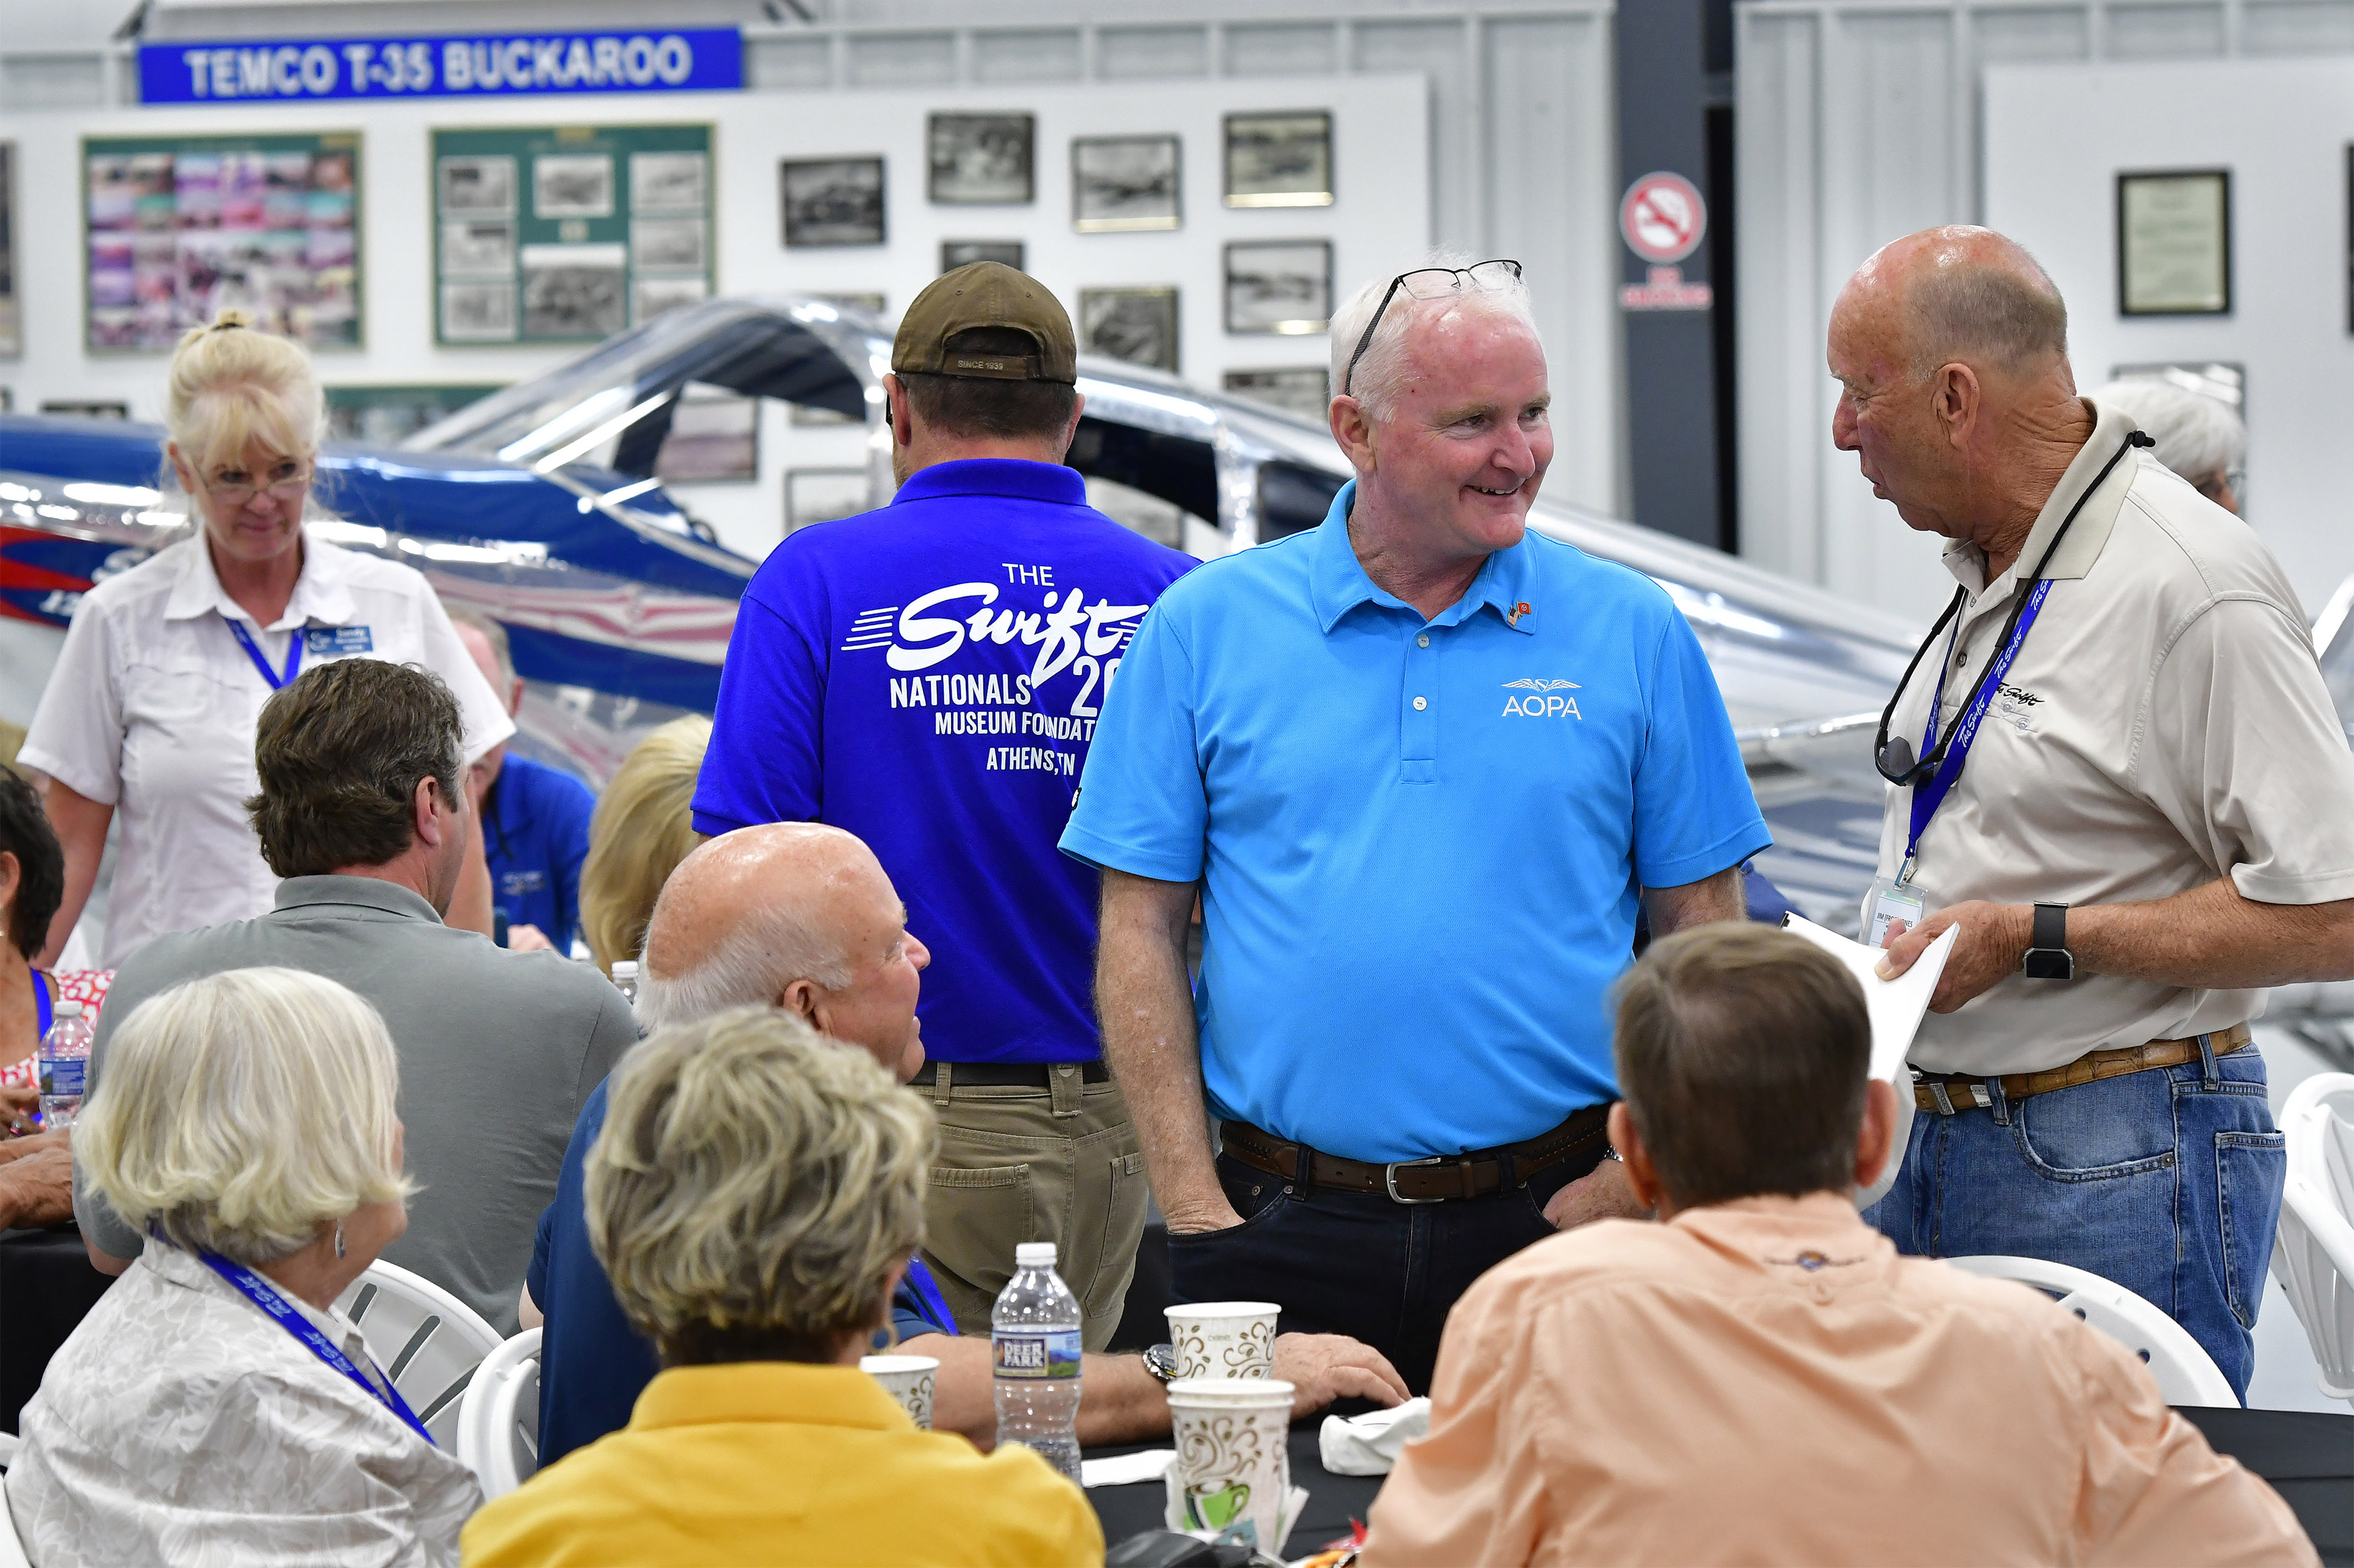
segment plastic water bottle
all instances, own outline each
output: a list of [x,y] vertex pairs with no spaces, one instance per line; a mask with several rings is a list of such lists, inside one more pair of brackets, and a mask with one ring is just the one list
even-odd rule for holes
[[611,982],[633,1008],[638,991],[639,964],[633,960],[618,960],[611,967]]
[[84,1099],[87,1066],[94,1034],[79,1001],[66,1000],[56,1002],[53,1024],[40,1044],[37,1061],[41,1124],[48,1131],[68,1127],[73,1124]]
[[1075,1484],[1080,1484],[1080,1453],[1075,1426],[1081,1398],[1082,1317],[1076,1298],[1055,1269],[1058,1251],[1052,1242],[1017,1245],[1015,1274],[991,1308],[994,1393],[998,1444],[1019,1444],[1034,1450]]

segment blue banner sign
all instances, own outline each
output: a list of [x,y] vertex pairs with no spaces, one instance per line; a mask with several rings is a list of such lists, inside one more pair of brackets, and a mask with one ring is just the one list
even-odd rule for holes
[[546,94],[734,90],[743,87],[741,36],[732,27],[663,31],[500,35],[435,38],[350,38],[145,44],[139,50],[142,98],[144,103],[238,103],[403,97],[491,97]]

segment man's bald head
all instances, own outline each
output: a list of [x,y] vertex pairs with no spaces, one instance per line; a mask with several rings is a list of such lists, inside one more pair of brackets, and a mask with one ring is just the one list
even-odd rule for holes
[[798,1012],[823,1033],[867,1050],[904,1082],[923,1062],[915,1009],[928,953],[905,928],[906,908],[871,849],[848,832],[818,823],[775,823],[739,830],[700,845],[679,864],[663,886],[648,927],[636,1014],[647,1029],[693,1022],[746,1004],[776,1006]]
[[642,979],[663,983],[684,980],[710,965],[726,949],[750,936],[771,963],[784,963],[797,971],[785,979],[810,978],[836,988],[848,982],[839,942],[828,942],[820,929],[825,906],[847,882],[883,874],[871,851],[855,835],[819,823],[776,823],[743,829],[701,844],[675,868],[658,898],[648,929]]
[[1922,231],[1889,244],[1864,261],[1842,290],[1830,319],[1826,357],[1843,391],[1831,422],[1835,447],[1858,453],[1862,474],[1910,527],[1978,546],[1990,577],[2005,570],[2073,457],[2091,433],[2092,417],[2076,394],[2066,354],[2066,308],[2047,274],[2018,243],[1983,228],[1950,227]]
[[1857,269],[1839,304],[1877,314],[1894,338],[1888,345],[1906,359],[1916,380],[1947,364],[1959,362],[2010,377],[2033,376],[2067,354],[2065,303],[2048,275],[2022,246],[1994,230],[1973,226],[1948,226],[1921,231],[1886,245]]

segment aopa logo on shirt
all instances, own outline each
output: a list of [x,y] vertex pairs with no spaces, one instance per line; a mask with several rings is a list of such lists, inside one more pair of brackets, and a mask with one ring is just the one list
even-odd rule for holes
[[1558,679],[1529,677],[1503,683],[1504,690],[1520,694],[1509,696],[1500,716],[1548,717],[1570,716],[1583,721],[1575,699],[1556,694],[1582,689],[1577,683]]

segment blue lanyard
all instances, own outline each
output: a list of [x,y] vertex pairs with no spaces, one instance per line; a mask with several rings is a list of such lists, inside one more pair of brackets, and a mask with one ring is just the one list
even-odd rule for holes
[[934,1279],[919,1258],[911,1258],[906,1277],[917,1295],[925,1315],[942,1333],[953,1336],[960,1333],[956,1321]]
[[399,1419],[431,1446],[435,1445],[430,1436],[387,1378],[380,1387],[350,1361],[305,1316],[256,1272],[212,1253],[199,1255],[208,1266],[283,1327],[327,1366],[342,1373]]
[[290,649],[282,673],[273,670],[240,620],[223,618],[251,662],[273,691],[293,681],[300,668],[306,639],[303,628],[296,627],[290,638]]
[[[1960,715],[1942,762],[1930,780],[1913,789],[1910,832],[1899,880],[1909,880],[1922,834],[1960,775],[1986,711],[2016,657],[2052,586],[2051,578],[2039,579],[2023,605],[2009,641],[1998,652],[1992,667],[1981,679],[1969,706]],[[1927,756],[1935,747],[1946,668],[1950,668],[1951,646],[1933,698],[1921,755]],[[1957,640],[1960,629],[1957,620],[1954,635]]]
[[37,969],[32,971],[37,1005],[38,1039],[45,1044],[54,1023],[53,1007],[44,975]]

